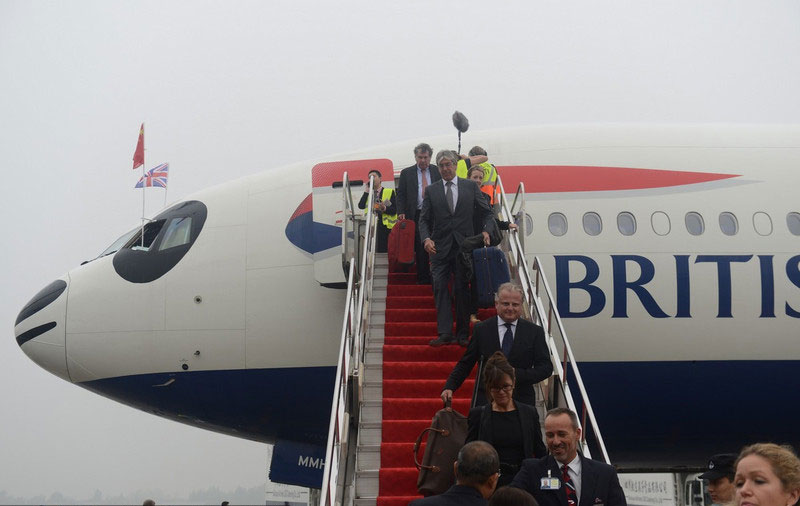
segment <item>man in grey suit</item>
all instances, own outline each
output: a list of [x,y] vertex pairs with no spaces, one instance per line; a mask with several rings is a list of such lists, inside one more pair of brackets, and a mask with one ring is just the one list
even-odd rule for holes
[[437,166],[430,164],[432,153],[431,147],[426,143],[420,143],[414,149],[414,153],[416,164],[401,170],[397,186],[397,207],[398,219],[413,219],[416,225],[415,238],[415,257],[418,284],[431,284],[431,278],[428,253],[424,250],[420,239],[419,222],[425,188],[441,179]]
[[581,436],[581,431],[576,414],[571,410],[564,408],[556,408],[549,411],[545,418],[545,436],[550,455],[540,459],[524,459],[520,470],[514,478],[510,486],[526,490],[533,495],[540,506],[627,506],[626,500],[615,469],[608,464],[583,457],[578,452],[578,442]]
[[[495,217],[477,185],[471,180],[456,178],[456,166],[460,157],[450,149],[437,152],[436,161],[442,180],[426,187],[419,223],[419,233],[425,250],[430,255],[432,280],[437,313],[437,329],[438,337],[430,342],[431,346],[456,343],[466,346],[469,339],[469,302],[470,296],[465,268],[458,260],[459,248],[464,239],[475,234],[473,220],[475,214],[483,225],[482,233],[487,246],[490,242],[488,231]],[[456,310],[456,338],[453,337],[452,297],[448,289],[451,274],[454,274],[453,290],[455,294]]]

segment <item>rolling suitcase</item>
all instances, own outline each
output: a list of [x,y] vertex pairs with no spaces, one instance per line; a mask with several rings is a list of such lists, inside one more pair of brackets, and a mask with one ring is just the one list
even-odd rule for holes
[[413,220],[404,219],[406,220],[399,220],[391,229],[388,240],[388,250],[389,272],[406,272],[413,265],[415,258],[414,248],[415,228],[415,224]]
[[474,275],[477,286],[478,304],[479,307],[492,307],[494,304],[494,297],[498,287],[504,283],[510,281],[510,277],[508,265],[504,254],[498,247],[486,247],[476,249],[472,252],[473,256],[473,263]]
[[[437,412],[432,419],[431,427],[424,429],[417,439],[414,445],[414,460],[419,473],[417,483],[418,492],[424,496],[438,495],[444,492],[455,483],[453,464],[457,460],[458,453],[463,446],[467,435],[467,417],[456,411],[449,409],[451,403],[446,403],[446,408]],[[421,464],[417,458],[418,451],[422,440],[426,433],[429,433]]]

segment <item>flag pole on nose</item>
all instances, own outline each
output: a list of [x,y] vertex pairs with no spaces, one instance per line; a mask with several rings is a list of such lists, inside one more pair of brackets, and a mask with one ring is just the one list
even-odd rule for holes
[[[140,166],[142,167],[142,179],[144,180],[145,176],[144,153],[144,123],[142,123],[140,129],[137,145],[133,157],[133,170]],[[141,239],[142,247],[144,247],[144,236],[145,214],[145,193],[143,187],[142,195],[143,199],[142,216]]]

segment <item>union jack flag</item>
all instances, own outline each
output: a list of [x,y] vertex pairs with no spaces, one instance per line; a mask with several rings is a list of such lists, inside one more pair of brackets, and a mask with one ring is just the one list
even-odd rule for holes
[[149,170],[144,176],[140,178],[135,188],[150,187],[157,187],[166,188],[167,184],[169,165],[168,163],[164,163]]

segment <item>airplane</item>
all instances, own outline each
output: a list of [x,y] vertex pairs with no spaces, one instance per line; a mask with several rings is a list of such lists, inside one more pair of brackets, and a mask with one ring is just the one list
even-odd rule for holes
[[[793,424],[800,412],[792,393],[800,390],[797,368],[800,357],[800,216],[800,126],[553,125],[470,133],[469,138],[487,149],[508,193],[524,183],[526,255],[539,257],[552,287],[613,462],[638,469],[704,465],[708,455],[738,449],[750,441],[769,440],[800,446]],[[293,442],[325,446],[344,302],[342,259],[341,188],[333,188],[346,170],[351,180],[365,179],[370,168],[393,174],[413,162],[413,141],[356,151],[270,170],[195,193],[155,215],[143,230],[135,226],[96,258],[68,272],[40,291],[21,311],[15,323],[16,342],[32,361],[56,376],[111,399],[181,423],[265,443]],[[453,147],[452,135],[425,140],[437,149]]]

